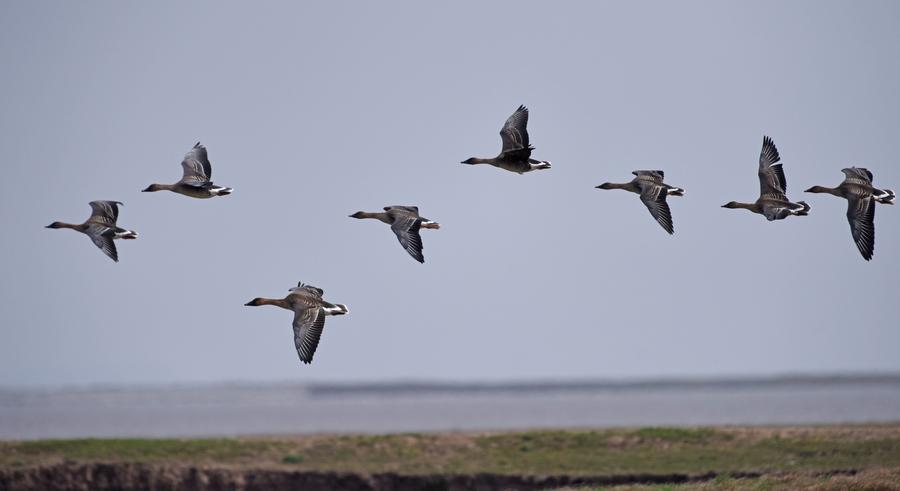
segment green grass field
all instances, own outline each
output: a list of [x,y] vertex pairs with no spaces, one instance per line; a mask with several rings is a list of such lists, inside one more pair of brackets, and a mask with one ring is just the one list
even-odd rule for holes
[[[197,465],[254,468],[352,472],[364,474],[384,472],[407,474],[464,474],[485,473],[531,475],[689,474],[751,472],[764,474],[756,479],[731,479],[722,477],[703,483],[649,487],[631,486],[616,489],[791,489],[791,485],[825,489],[857,489],[849,486],[825,487],[829,482],[844,483],[868,477],[897,485],[872,489],[900,489],[900,425],[881,425],[805,427],[660,428],[482,433],[401,434],[372,436],[317,435],[313,436],[218,439],[95,439],[0,442],[0,468],[13,469],[60,463],[129,462],[169,465]],[[853,476],[843,475],[828,476],[829,471],[862,471]]]

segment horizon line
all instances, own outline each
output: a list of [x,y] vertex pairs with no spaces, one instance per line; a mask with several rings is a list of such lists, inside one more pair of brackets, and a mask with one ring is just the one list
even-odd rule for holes
[[345,380],[302,382],[293,380],[238,380],[173,382],[99,383],[44,385],[0,385],[0,392],[75,392],[137,390],[171,390],[205,388],[266,388],[289,387],[303,388],[311,395],[333,395],[359,393],[396,392],[496,392],[615,390],[698,388],[747,388],[755,386],[817,385],[856,383],[900,384],[900,371],[845,371],[841,372],[787,372],[759,375],[744,374],[716,375],[633,376],[611,377],[537,377],[514,379],[453,379],[400,377],[382,380]]

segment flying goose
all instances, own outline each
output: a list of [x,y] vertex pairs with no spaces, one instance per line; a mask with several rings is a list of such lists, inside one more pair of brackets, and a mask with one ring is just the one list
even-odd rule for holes
[[233,188],[217,186],[211,182],[212,169],[207,153],[206,147],[198,143],[185,155],[181,164],[183,168],[183,176],[181,180],[173,184],[152,184],[143,190],[143,192],[153,192],[167,190],[190,197],[203,199],[228,195],[233,192]]
[[349,310],[345,305],[326,302],[322,298],[324,291],[319,288],[299,282],[297,287],[289,289],[290,293],[282,299],[255,298],[244,305],[249,306],[274,305],[294,312],[293,326],[295,346],[300,360],[305,364],[311,363],[319,342],[324,326],[326,316],[347,314]]
[[502,143],[501,153],[495,158],[482,158],[472,157],[460,163],[472,165],[479,164],[489,164],[503,169],[521,174],[535,170],[551,168],[551,163],[547,161],[540,161],[530,158],[533,148],[529,142],[529,137],[527,132],[528,110],[525,106],[520,106],[506,121],[500,132]]
[[114,239],[135,239],[139,236],[136,232],[118,227],[116,223],[118,215],[118,205],[122,205],[122,202],[97,200],[89,203],[92,209],[92,214],[83,224],[73,224],[56,221],[45,227],[52,229],[69,228],[85,234],[109,257],[114,261],[118,263],[118,256],[116,247],[114,243]]
[[760,195],[755,203],[744,203],[733,201],[721,206],[725,208],[742,208],[763,215],[768,221],[780,220],[792,215],[801,216],[806,216],[811,207],[802,200],[796,203],[790,202],[786,196],[786,180],[777,148],[771,138],[764,136],[762,149],[760,154],[758,175],[760,183]]
[[392,230],[396,235],[400,243],[409,254],[420,263],[424,263],[424,257],[422,253],[423,246],[419,232],[421,228],[440,229],[439,224],[423,217],[419,216],[418,207],[414,206],[395,206],[384,207],[384,212],[376,212],[372,213],[360,211],[348,216],[359,219],[376,219],[390,225]]
[[636,170],[631,173],[637,176],[627,183],[604,183],[595,187],[599,189],[621,189],[639,194],[641,200],[646,206],[655,220],[670,234],[674,234],[674,228],[670,210],[666,200],[667,195],[684,196],[684,189],[668,185],[663,182],[664,174],[663,170]]
[[892,205],[896,194],[890,189],[881,190],[872,186],[873,175],[870,171],[864,168],[851,167],[842,169],[846,177],[838,187],[832,188],[821,186],[813,186],[805,191],[812,193],[825,193],[845,198],[848,202],[847,216],[851,230],[852,236],[863,258],[868,261],[872,259],[874,250],[875,232],[874,223],[875,203]]

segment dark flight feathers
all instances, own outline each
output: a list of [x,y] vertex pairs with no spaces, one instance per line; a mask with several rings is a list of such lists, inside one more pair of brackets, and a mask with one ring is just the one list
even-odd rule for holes
[[503,144],[501,154],[517,152],[524,150],[528,150],[528,154],[525,158],[529,157],[531,148],[527,131],[528,113],[528,109],[524,106],[520,106],[506,121],[500,132]]
[[185,156],[181,164],[183,168],[183,176],[180,182],[186,185],[195,187],[204,188],[212,186],[211,180],[212,174],[211,164],[208,159],[206,147],[202,145],[198,142]]

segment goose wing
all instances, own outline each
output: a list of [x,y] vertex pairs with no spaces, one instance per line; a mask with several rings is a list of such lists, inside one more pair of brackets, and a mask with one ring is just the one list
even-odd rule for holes
[[414,206],[409,206],[393,205],[382,208],[386,211],[397,210],[402,210],[414,214],[418,216],[419,211],[418,207]]
[[92,223],[87,228],[85,232],[91,239],[95,245],[99,248],[109,257],[114,261],[118,263],[118,258],[116,246],[113,239],[115,232],[115,228],[111,228],[98,223]]
[[645,177],[649,178],[654,181],[659,183],[663,183],[664,177],[664,172],[661,170],[636,170],[632,172],[632,174],[639,177]]
[[847,216],[853,238],[860,252],[865,260],[871,260],[874,250],[875,233],[874,222],[875,206],[876,202],[871,195],[867,196],[856,196],[848,199],[848,205]]
[[320,288],[311,285],[305,284],[299,281],[297,287],[290,288],[289,291],[302,295],[308,295],[312,296],[321,300],[324,294],[324,290]]
[[640,179],[646,181],[650,181],[654,182],[658,184],[662,184],[666,176],[664,172],[660,170],[638,170],[630,172]]
[[786,193],[786,180],[778,151],[774,143],[770,137],[764,136],[763,144],[759,159],[759,168],[758,173],[760,184],[760,195],[763,196],[769,194],[782,194]]
[[208,159],[206,147],[202,145],[198,142],[185,156],[181,164],[183,168],[183,176],[180,182],[187,185],[195,187],[207,187],[211,185],[211,165]]
[[92,213],[88,221],[108,226],[115,227],[118,215],[118,205],[122,204],[122,202],[102,200],[97,200],[89,203],[92,209]]
[[322,308],[318,306],[311,306],[296,311],[293,322],[294,340],[295,346],[299,357],[302,362],[306,364],[311,363],[315,352],[319,343],[320,337],[323,330],[326,316]]
[[401,214],[403,215],[394,214],[394,220],[391,226],[392,230],[396,235],[403,248],[415,259],[420,263],[424,263],[424,257],[422,253],[423,247],[420,234],[419,233],[422,221],[418,217],[408,214]]
[[842,169],[842,171],[845,175],[847,179],[861,179],[871,184],[873,180],[873,175],[868,169],[864,168],[851,167]]
[[641,201],[645,204],[653,218],[670,234],[674,234],[674,228],[670,210],[666,200],[668,192],[665,187],[658,185],[643,185],[640,197]]
[[527,132],[528,110],[525,106],[521,105],[506,121],[500,132],[503,144],[501,153],[513,152],[530,148],[529,137]]

